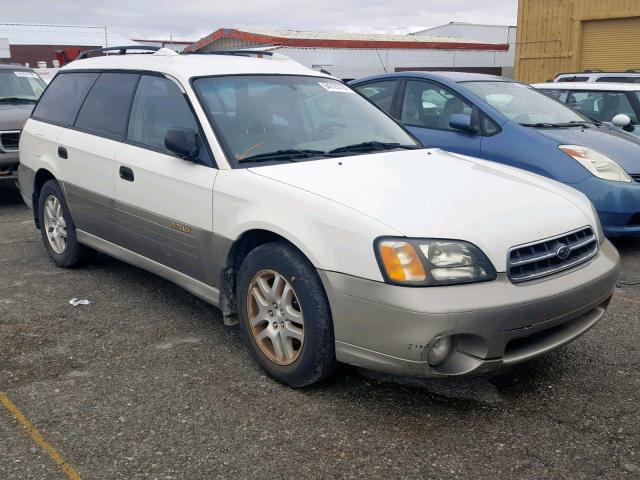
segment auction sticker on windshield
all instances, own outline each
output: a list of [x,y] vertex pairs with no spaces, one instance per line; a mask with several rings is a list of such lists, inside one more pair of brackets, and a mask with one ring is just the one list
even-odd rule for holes
[[319,85],[326,90],[332,92],[333,92],[356,93],[345,85],[339,82],[333,81],[327,82],[318,82]]
[[25,77],[34,78],[38,78],[37,74],[27,71],[14,71],[14,74],[19,77]]

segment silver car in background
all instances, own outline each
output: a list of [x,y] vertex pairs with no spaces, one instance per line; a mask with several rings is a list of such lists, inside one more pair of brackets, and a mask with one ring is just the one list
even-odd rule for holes
[[23,126],[30,115],[33,108],[46,86],[42,79],[31,69],[20,65],[5,64],[0,66],[0,182],[13,181],[17,178],[17,167],[19,162],[18,149],[20,134]]

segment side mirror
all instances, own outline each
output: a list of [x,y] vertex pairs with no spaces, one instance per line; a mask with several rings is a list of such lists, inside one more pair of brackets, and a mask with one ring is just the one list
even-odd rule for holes
[[451,128],[469,133],[474,133],[475,129],[472,125],[472,120],[470,115],[457,113],[451,115],[449,120],[449,124]]
[[189,160],[196,158],[198,156],[199,150],[197,142],[197,134],[192,128],[171,128],[167,130],[165,137],[165,145],[167,149],[182,159]]
[[623,128],[631,123],[631,121],[630,117],[624,114],[616,114],[611,121],[615,127]]

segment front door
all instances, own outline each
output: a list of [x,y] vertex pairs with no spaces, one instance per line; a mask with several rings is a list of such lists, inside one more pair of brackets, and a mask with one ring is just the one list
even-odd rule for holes
[[470,115],[473,123],[477,123],[477,114],[474,110],[473,106],[445,86],[417,79],[407,79],[403,94],[399,119],[406,128],[419,139],[422,144],[428,147],[434,147],[461,154],[476,156],[480,154],[481,135],[477,126],[476,132],[471,133],[458,130],[450,126],[451,115],[458,113]]
[[[118,244],[129,250],[209,285],[217,285],[217,272],[209,268],[213,245],[212,202],[214,182],[217,172],[202,138],[198,124],[182,90],[173,80],[161,76],[142,75],[133,100],[126,139],[116,155],[114,171],[116,204],[115,209],[116,239]],[[164,139],[168,128],[190,128],[198,132],[199,144],[198,158],[189,160],[179,158],[166,149]]]

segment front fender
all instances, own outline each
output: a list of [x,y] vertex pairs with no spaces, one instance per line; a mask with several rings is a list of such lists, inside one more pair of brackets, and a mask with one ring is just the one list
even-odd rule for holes
[[379,281],[383,280],[373,251],[373,239],[383,235],[401,235],[397,231],[361,213],[328,199],[301,189],[243,170],[237,169],[220,172],[214,187],[214,230],[216,234],[235,241],[246,231],[256,229],[270,231],[288,240],[302,252],[316,268],[338,272]]

